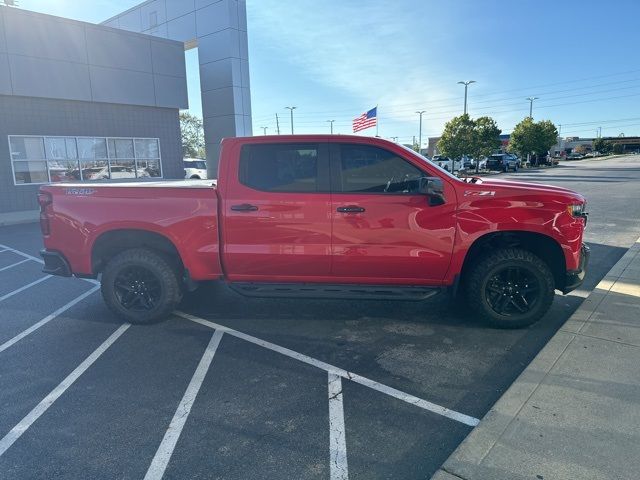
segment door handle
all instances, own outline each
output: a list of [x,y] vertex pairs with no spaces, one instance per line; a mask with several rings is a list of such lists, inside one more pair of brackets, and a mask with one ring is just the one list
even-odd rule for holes
[[258,207],[254,205],[248,204],[244,203],[246,204],[233,205],[231,206],[231,210],[236,211],[257,211]]
[[355,205],[349,205],[347,206],[338,207],[336,212],[345,213],[360,213],[365,212],[365,208]]

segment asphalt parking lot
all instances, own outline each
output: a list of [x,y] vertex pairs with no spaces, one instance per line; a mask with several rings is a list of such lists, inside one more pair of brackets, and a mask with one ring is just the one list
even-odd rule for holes
[[44,276],[36,254],[41,244],[37,224],[0,227],[0,478],[123,478],[316,479],[429,478],[630,245],[639,236],[640,200],[637,195],[640,162],[632,157],[623,159],[586,162],[549,170],[515,174],[523,180],[544,181],[577,189],[588,196],[591,214],[587,238],[592,248],[592,264],[584,287],[567,296],[557,296],[552,309],[542,321],[528,329],[508,331],[487,328],[466,313],[452,309],[444,296],[425,302],[271,300],[242,298],[221,285],[208,285],[191,295],[169,321],[149,327],[124,325],[104,307],[95,282]]

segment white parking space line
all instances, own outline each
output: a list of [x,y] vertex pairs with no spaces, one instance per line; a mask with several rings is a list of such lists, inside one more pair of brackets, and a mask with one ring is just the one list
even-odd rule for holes
[[92,353],[68,376],[53,390],[30,412],[0,440],[0,457],[30,428],[32,424],[40,418],[48,409],[108,348],[130,327],[130,324],[125,324],[120,327]]
[[22,339],[35,331],[55,318],[81,301],[99,289],[99,286],[95,286],[89,290],[45,317],[30,327],[4,343],[0,345],[0,353],[7,349]]
[[[34,261],[41,264],[44,264],[44,261],[40,258],[36,257],[20,251],[6,245],[0,244],[0,248],[5,249],[1,251],[8,251],[27,259]],[[88,278],[82,278],[80,279],[93,284],[98,284],[100,283],[96,280]]]
[[7,249],[0,249],[0,253],[2,253],[8,251]]
[[0,248],[4,249],[1,251],[8,251],[27,259],[35,261],[39,263],[44,264],[44,261],[41,259],[36,257],[20,251],[6,245],[2,244],[0,244]]
[[39,279],[21,287],[0,297],[0,302],[1,302],[25,290],[46,280],[52,277],[51,275],[47,275]]
[[29,259],[24,259],[20,261],[10,265],[0,268],[0,272],[11,269],[12,268],[24,263],[30,261]]
[[148,469],[144,478],[146,480],[161,480],[167,467],[196,398],[224,333],[220,330],[216,330],[213,335],[180,402],[160,445]]
[[343,400],[341,377],[332,373],[328,373],[329,422],[330,436],[330,480],[348,480],[348,469],[346,445]]
[[385,394],[445,417],[473,427],[479,424],[479,419],[461,413],[422,399],[369,379],[292,350],[212,322],[208,320],[182,312],[177,311],[173,314],[216,330],[222,331],[236,337],[292,358],[368,387]]

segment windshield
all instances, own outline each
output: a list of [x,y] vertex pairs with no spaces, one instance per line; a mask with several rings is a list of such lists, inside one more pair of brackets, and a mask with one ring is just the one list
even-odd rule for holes
[[204,160],[200,161],[184,161],[184,168],[192,168],[197,169],[206,170],[206,164]]
[[427,163],[431,166],[437,169],[441,173],[450,178],[457,181],[461,181],[462,180],[448,171],[429,160],[428,158],[409,148],[403,145],[399,144],[399,146],[414,156]]

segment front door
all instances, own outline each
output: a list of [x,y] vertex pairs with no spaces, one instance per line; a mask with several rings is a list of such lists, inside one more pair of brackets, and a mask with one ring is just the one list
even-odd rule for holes
[[326,143],[257,143],[243,145],[236,169],[230,169],[237,178],[226,179],[226,189],[222,199],[223,223],[224,268],[230,281],[260,281],[283,282],[313,281],[330,275],[331,255],[330,247],[331,231],[328,152]]
[[410,161],[401,154],[380,147],[357,143],[336,143],[331,146],[332,188],[331,216],[333,220],[332,263],[332,275],[339,281],[375,284],[391,283],[412,285],[437,284],[443,280],[449,266],[455,233],[455,199],[452,189],[446,184],[448,197],[443,205],[430,206],[426,195],[418,193],[419,179],[430,174],[418,164],[423,160]]

